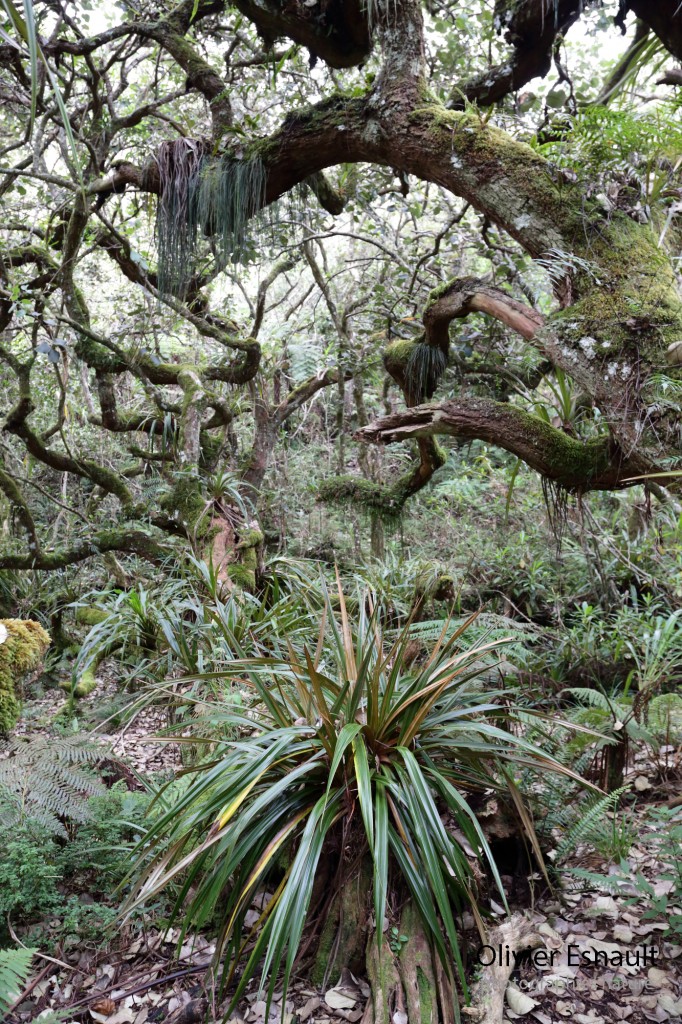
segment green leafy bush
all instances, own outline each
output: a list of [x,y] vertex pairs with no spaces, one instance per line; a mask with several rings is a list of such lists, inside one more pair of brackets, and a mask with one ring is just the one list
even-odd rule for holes
[[59,850],[50,831],[38,823],[29,821],[0,832],[0,928],[4,929],[9,915],[14,923],[33,920],[56,911],[62,901],[57,886],[62,877],[58,862]]
[[114,898],[114,892],[129,870],[131,852],[142,833],[141,824],[150,800],[146,794],[129,793],[120,782],[110,790],[87,801],[87,819],[83,820],[82,807],[79,821],[69,823],[62,835],[31,816],[0,830],[0,938],[8,918],[15,924],[28,925],[39,921],[41,942],[67,938],[75,934],[99,943],[106,927],[113,923],[116,911],[105,902],[89,904],[80,902],[81,891],[105,893],[104,900]]

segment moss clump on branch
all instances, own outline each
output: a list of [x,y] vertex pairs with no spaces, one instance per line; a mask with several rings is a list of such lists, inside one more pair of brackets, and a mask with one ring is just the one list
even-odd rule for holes
[[168,514],[186,532],[195,537],[204,537],[209,533],[211,526],[210,516],[207,515],[207,502],[202,492],[202,484],[200,479],[194,475],[189,473],[177,479],[170,489],[161,500],[161,506]]
[[329,478],[321,483],[318,490],[318,501],[354,504],[361,506],[374,513],[389,518],[399,516],[408,495],[400,485],[400,481],[392,487],[386,487],[360,477],[342,475]]
[[447,351],[437,345],[428,343],[422,335],[414,339],[400,339],[391,343],[385,351],[383,359],[386,370],[402,389],[408,405],[416,405],[432,397],[447,367]]
[[230,563],[227,567],[227,573],[231,581],[237,586],[252,593],[256,590],[257,576],[259,563],[258,552],[264,541],[264,535],[258,526],[252,523],[240,534],[240,538],[235,548],[239,561]]
[[60,688],[66,692],[72,697],[79,699],[86,697],[96,689],[98,681],[95,675],[95,667],[89,667],[82,672],[77,683],[70,679],[63,680],[59,684]]
[[629,354],[634,362],[643,358],[654,366],[664,366],[667,346],[682,334],[682,313],[673,270],[665,251],[658,248],[655,236],[648,227],[636,223],[624,214],[616,213],[607,228],[602,227],[600,237],[593,241],[590,253],[591,261],[595,263],[599,280],[591,279],[586,271],[578,276],[578,286],[583,297],[553,318],[552,322],[561,328],[598,340],[592,354],[599,362]]
[[3,619],[0,623],[0,735],[7,735],[18,721],[20,710],[20,705],[15,693],[15,682],[26,673],[38,667],[51,641],[50,636],[39,623],[31,620]]
[[93,607],[80,607],[75,610],[75,620],[78,624],[90,627],[97,625],[109,617],[109,613],[101,609]]

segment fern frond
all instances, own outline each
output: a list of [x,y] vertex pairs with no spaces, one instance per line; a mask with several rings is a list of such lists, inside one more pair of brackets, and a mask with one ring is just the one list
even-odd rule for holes
[[81,822],[89,818],[87,802],[90,797],[104,792],[105,786],[90,768],[107,756],[107,748],[94,743],[80,735],[64,738],[40,737],[30,740],[16,739],[4,745],[2,750],[6,755],[0,762],[0,822],[5,825],[15,824],[25,817],[34,818],[55,834],[66,836],[61,818]]
[[596,828],[602,823],[608,811],[616,806],[621,795],[626,792],[628,787],[623,787],[596,800],[579,819],[567,833],[557,848],[554,858],[554,863],[558,864],[582,842],[588,841]]
[[574,886],[575,890],[586,891],[598,891],[617,894],[622,894],[623,890],[623,879],[616,876],[608,876],[595,873],[585,869],[576,867],[568,869],[564,872],[564,877],[567,875],[579,880],[584,884]]
[[36,950],[32,948],[23,948],[0,950],[0,1014],[4,1014],[23,990],[30,972],[31,963]]
[[612,699],[606,694],[599,690],[587,687],[575,687],[565,689],[563,692],[575,697],[580,701],[589,706],[598,708],[607,712],[614,717],[620,718],[626,715],[629,710],[627,706]]

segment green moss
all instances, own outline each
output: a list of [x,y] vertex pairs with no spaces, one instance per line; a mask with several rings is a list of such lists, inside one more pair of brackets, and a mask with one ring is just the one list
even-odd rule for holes
[[236,547],[237,551],[241,551],[246,554],[249,549],[255,553],[255,549],[264,542],[264,537],[262,532],[258,527],[252,526],[240,534],[240,539]]
[[434,994],[429,978],[422,968],[418,965],[417,970],[417,980],[421,1020],[425,1024],[430,1024],[438,1019],[434,1002]]
[[241,534],[235,549],[238,554],[239,560],[228,565],[227,574],[235,585],[249,592],[254,592],[256,588],[258,567],[258,550],[264,541],[264,536],[261,530],[254,524],[250,524]]
[[238,587],[251,593],[256,589],[256,566],[251,567],[242,562],[236,562],[227,565],[227,574],[231,581]]
[[202,430],[200,434],[200,466],[205,469],[212,470],[214,469],[218,458],[223,448],[223,439],[221,435],[213,434],[206,430]]
[[203,386],[197,366],[192,364],[186,364],[176,368],[177,374],[177,383],[183,389],[182,410],[185,411],[194,401],[197,394],[203,390]]
[[101,372],[119,374],[125,371],[127,367],[124,361],[84,334],[79,334],[75,349],[76,353],[88,366]]
[[87,696],[95,690],[97,686],[97,681],[93,668],[87,668],[81,675],[76,685],[71,679],[62,680],[59,684],[60,688],[75,698],[80,699]]
[[385,350],[384,355],[384,363],[399,366],[405,368],[420,339],[398,339],[390,343]]
[[595,267],[595,276],[586,271],[577,275],[576,284],[582,297],[569,308],[556,315],[552,321],[563,331],[595,338],[598,342],[597,353],[600,362],[617,355],[622,359],[623,355],[661,367],[665,365],[665,353],[668,345],[682,336],[682,308],[671,263],[665,251],[660,249],[650,228],[636,223],[622,213],[616,213],[606,228],[602,225],[597,236],[591,239],[583,254]]
[[15,683],[25,673],[38,667],[51,641],[50,637],[40,624],[31,620],[3,619],[0,624],[4,629],[0,631],[5,638],[0,644],[0,734],[8,734],[19,719],[20,705],[15,693]]
[[401,975],[403,979],[407,1003],[407,1014],[411,1024],[434,1024],[439,1018],[437,996],[434,973],[434,952],[424,933],[423,924],[413,903],[408,900],[403,909],[400,921],[400,931],[408,938],[399,953]]
[[[559,225],[562,233],[575,234],[577,239],[582,217],[581,205],[567,202],[567,193],[575,190],[575,186],[562,180],[555,180],[547,161],[528,145],[517,140],[483,118],[475,107],[460,111],[449,110],[439,103],[427,103],[423,106],[415,108],[409,116],[416,130],[424,133],[434,144],[446,147],[459,161],[468,176],[475,175],[478,200],[485,204],[485,189],[488,184],[499,181],[509,195],[528,196],[545,225]],[[532,255],[541,255],[540,250]]]
[[356,872],[344,881],[343,885],[335,897],[327,913],[324,926],[318,942],[311,975],[316,985],[322,986],[326,980],[335,980],[345,967],[358,974],[363,966],[366,948],[369,901],[368,897],[372,890],[373,868],[370,858],[365,856]]
[[[132,550],[139,554],[143,554],[153,560],[161,559],[168,556],[169,549],[158,543],[152,536],[147,534],[136,524],[134,532],[135,538],[135,546],[128,548],[125,543],[126,535],[121,529],[104,530],[99,532],[96,537],[96,542],[100,549],[105,551],[114,550]],[[59,567],[61,563],[55,561],[55,567]],[[96,547],[92,553],[96,553]],[[145,512],[148,514],[148,507]]]
[[205,537],[209,534],[211,527],[211,520],[209,515],[205,514],[207,503],[203,495],[201,479],[191,474],[186,474],[176,480],[169,491],[162,498],[160,504],[164,511],[189,533],[199,537]]
[[77,623],[91,627],[100,623],[108,617],[108,613],[104,610],[92,607],[78,607],[75,612],[75,620]]
[[448,294],[451,289],[456,285],[456,279],[449,279],[431,290],[428,297],[425,308],[428,309],[441,298]]
[[311,980],[314,985],[321,988],[325,982],[336,940],[338,925],[338,914],[328,913],[321,933],[318,939],[314,962],[311,971]]
[[386,487],[360,477],[342,475],[329,478],[322,482],[318,490],[318,500],[328,502],[346,503],[359,505],[370,511],[391,518],[399,515],[405,500],[400,489]]

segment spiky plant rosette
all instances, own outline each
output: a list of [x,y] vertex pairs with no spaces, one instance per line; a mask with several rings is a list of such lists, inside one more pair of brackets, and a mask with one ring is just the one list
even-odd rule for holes
[[[467,798],[475,790],[506,790],[540,862],[542,855],[513,777],[524,766],[573,774],[524,738],[506,695],[482,691],[476,679],[505,641],[482,639],[467,647],[464,635],[474,616],[453,633],[446,622],[440,638],[424,663],[406,667],[409,625],[389,644],[368,595],[358,604],[355,625],[351,626],[340,582],[338,597],[327,594],[316,651],[290,649],[276,657],[240,657],[228,667],[227,676],[249,696],[237,709],[225,708],[213,715],[214,721],[230,725],[232,739],[212,743],[211,759],[190,769],[191,783],[147,832],[130,910],[175,883],[174,920],[182,916],[183,929],[207,925],[218,913],[222,922],[216,948],[216,965],[222,962],[221,995],[232,985],[241,967],[230,1004],[234,1006],[259,968],[269,1004],[278,983],[286,991],[308,919],[312,916],[311,898],[321,856],[332,852],[338,829],[353,843],[352,861],[369,856],[373,865],[373,907],[379,940],[392,891],[407,891],[418,909],[426,933],[447,971],[452,963],[466,989],[455,919],[464,908],[471,909],[482,928],[466,846],[487,864],[504,903],[504,890],[488,843]],[[257,892],[275,889],[254,927],[246,927],[246,915]],[[452,831],[444,825],[444,811],[454,824]]]

